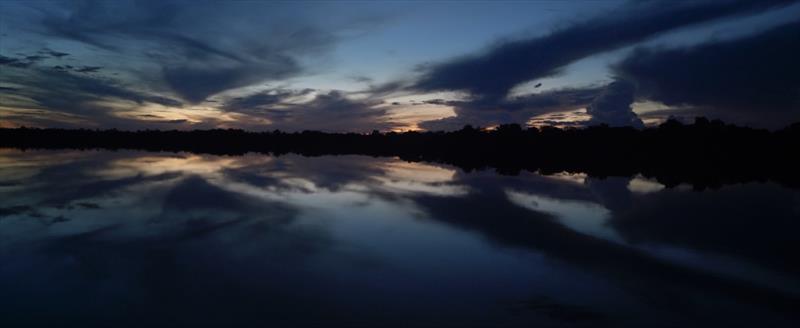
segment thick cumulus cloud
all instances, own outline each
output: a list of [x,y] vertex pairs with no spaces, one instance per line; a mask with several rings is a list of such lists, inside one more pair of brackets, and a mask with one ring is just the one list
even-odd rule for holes
[[452,106],[456,116],[422,122],[418,126],[427,130],[457,130],[466,125],[494,125],[508,123],[526,123],[531,117],[548,113],[580,108],[584,107],[591,103],[602,91],[602,87],[588,87],[576,89],[562,89],[504,99],[496,102],[481,97],[473,100],[455,101],[436,100],[425,102],[430,104]]
[[310,89],[295,90],[275,89],[263,91],[249,96],[229,99],[221,107],[226,110],[269,120],[270,124],[264,127],[286,131],[313,130],[328,132],[367,132],[373,130],[388,130],[394,128],[395,124],[386,119],[387,107],[381,100],[363,99],[351,99],[344,93],[340,91],[319,92],[309,101],[301,101],[303,97],[307,96],[317,91]]
[[641,49],[633,53],[615,67],[616,73],[637,83],[639,88],[638,96],[675,106],[686,106],[693,108],[692,112],[735,122],[770,127],[779,127],[800,118],[800,66],[796,58],[800,58],[800,22],[796,22],[777,27],[757,35],[740,39],[702,44],[693,47],[674,49]]
[[[483,124],[523,122],[530,118],[510,111],[518,111],[520,103],[509,102],[506,98],[512,88],[522,83],[539,78],[558,75],[564,67],[580,59],[640,42],[675,29],[734,15],[750,14],[787,4],[791,1],[743,1],[714,1],[698,3],[663,3],[653,2],[629,4],[616,13],[568,26],[541,37],[502,43],[479,55],[461,57],[450,61],[421,67],[423,75],[410,88],[425,91],[460,90],[469,92],[475,100],[463,107],[456,107],[458,117],[428,122],[421,125],[433,128],[451,128],[460,123]],[[615,110],[606,114],[629,116]],[[478,113],[475,108],[485,108],[488,112]],[[614,122],[621,122],[622,117],[614,117]],[[638,124],[638,119],[628,119],[631,123]],[[522,108],[530,108],[538,104],[534,103]],[[541,112],[542,108],[530,110]]]
[[643,123],[633,111],[630,105],[633,103],[636,90],[634,83],[623,80],[618,80],[608,85],[603,91],[586,109],[587,113],[591,116],[588,125],[606,124],[613,127],[620,126],[644,127]]

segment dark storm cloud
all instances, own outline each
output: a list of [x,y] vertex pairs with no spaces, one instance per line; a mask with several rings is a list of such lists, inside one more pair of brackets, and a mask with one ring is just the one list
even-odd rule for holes
[[728,120],[771,127],[785,125],[787,121],[800,119],[800,66],[796,58],[800,58],[800,21],[775,28],[754,36],[727,41],[707,43],[688,48],[670,49],[641,49],[633,53],[615,67],[616,73],[637,83],[639,89],[638,96],[673,106],[690,106],[695,108],[694,112]]
[[564,66],[586,57],[639,42],[677,28],[700,23],[732,15],[751,13],[774,7],[791,1],[763,1],[742,0],[738,1],[712,1],[700,3],[666,3],[652,2],[631,4],[620,12],[578,23],[537,38],[503,43],[482,54],[423,67],[424,74],[414,87],[421,90],[466,90],[473,94],[495,99],[503,98],[511,88],[526,81],[558,74]]

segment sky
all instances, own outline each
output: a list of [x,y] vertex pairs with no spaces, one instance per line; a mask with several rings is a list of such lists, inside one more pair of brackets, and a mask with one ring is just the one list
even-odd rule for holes
[[701,116],[753,127],[778,129],[800,119],[800,2],[781,0],[654,1],[375,2],[159,1],[4,1],[0,1],[0,127],[30,126],[76,128],[175,129],[239,128],[253,130],[353,132],[458,129],[467,124],[486,127],[509,123],[537,126],[577,127],[598,124],[641,127],[660,123],[671,117],[688,120]]

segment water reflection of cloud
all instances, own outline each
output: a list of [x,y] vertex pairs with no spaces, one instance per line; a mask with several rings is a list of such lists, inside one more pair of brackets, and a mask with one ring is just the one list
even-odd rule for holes
[[[13,304],[2,303],[12,311],[11,319],[26,315],[26,305],[33,301],[66,305],[73,303],[83,307],[70,310],[55,308],[53,312],[71,311],[73,320],[106,320],[90,314],[115,312],[114,302],[96,303],[83,298],[124,300],[129,305],[142,308],[157,303],[170,310],[162,313],[155,311],[137,321],[157,323],[176,316],[188,324],[213,320],[212,316],[193,311],[197,308],[211,309],[220,300],[207,295],[216,295],[227,298],[228,306],[220,308],[214,315],[225,313],[231,315],[253,304],[268,305],[278,300],[292,302],[295,286],[302,284],[304,261],[330,248],[330,238],[325,229],[317,224],[296,225],[297,209],[285,203],[270,202],[231,192],[215,185],[218,172],[210,167],[223,167],[211,160],[206,166],[199,157],[154,156],[135,161],[129,153],[110,156],[86,156],[82,161],[49,164],[29,177],[28,192],[47,193],[40,197],[27,197],[27,201],[38,205],[14,207],[8,211],[9,221],[0,221],[0,255],[4,264],[0,270],[0,286],[5,296],[17,299]],[[54,215],[66,215],[75,219],[51,226],[38,224],[19,215],[33,208]],[[25,282],[49,288],[35,289],[7,283],[24,277]],[[44,206],[55,198],[64,199],[64,205]],[[168,183],[152,183],[164,177],[168,176]],[[231,272],[219,264],[239,268]],[[8,198],[4,197],[1,202],[4,209]]]
[[631,192],[636,193],[640,193],[642,194],[656,192],[663,190],[666,186],[654,180],[648,179],[640,175],[635,176],[637,177],[632,178],[629,182],[627,187]]
[[545,196],[524,193],[511,190],[506,190],[506,194],[511,202],[522,207],[537,211],[551,214],[560,222],[566,226],[578,232],[618,242],[621,240],[617,233],[607,225],[611,213],[601,205],[596,203],[581,201],[562,200]]
[[426,183],[448,182],[452,181],[456,172],[455,170],[421,163],[398,161],[392,161],[382,166],[382,168],[389,178],[397,180],[409,180],[417,182]]
[[396,161],[382,165],[383,173],[372,177],[380,183],[381,188],[389,192],[403,194],[427,193],[445,196],[463,196],[468,192],[463,185],[452,184],[457,171],[453,169],[419,163]]
[[33,182],[30,178],[47,168],[56,165],[62,165],[80,160],[85,157],[76,152],[50,151],[43,151],[21,152],[16,150],[4,149],[0,149],[0,183],[0,191],[10,191],[22,188],[22,184],[28,185]]
[[[35,294],[54,302],[75,290],[85,290],[86,296],[119,300],[125,297],[137,307],[152,301],[185,315],[220,305],[222,313],[255,319],[255,313],[242,310],[271,304],[281,314],[297,319],[308,310],[319,316],[336,307],[318,295],[334,295],[337,304],[368,309],[397,304],[419,311],[454,306],[448,297],[465,301],[458,313],[490,311],[484,300],[526,305],[518,320],[541,323],[542,316],[558,321],[592,312],[612,321],[623,316],[632,323],[666,313],[673,318],[690,317],[699,311],[743,310],[726,323],[748,322],[753,308],[783,315],[797,303],[789,286],[796,286],[793,252],[800,196],[772,184],[752,184],[696,193],[660,187],[641,177],[597,179],[575,174],[501,176],[487,171],[466,173],[446,166],[358,156],[320,157],[247,155],[235,157],[186,154],[126,152],[0,152],[0,163],[11,163],[1,176],[14,185],[0,188],[0,286],[9,298],[34,293],[10,281],[22,279],[31,285],[53,286],[55,291]],[[83,306],[109,314],[110,305],[79,302]],[[703,304],[685,303],[686,296],[704,294]],[[211,299],[206,295],[225,296],[229,306]],[[152,320],[167,318],[170,313],[156,313]],[[8,172],[28,172],[17,177]]]
[[263,156],[225,157],[219,156],[203,156],[192,154],[182,154],[180,155],[165,155],[155,156],[149,155],[130,157],[125,157],[111,161],[105,169],[96,172],[97,175],[105,177],[115,177],[137,175],[139,174],[147,176],[178,172],[185,175],[207,176],[218,175],[223,169],[235,169],[247,165],[262,165],[270,161],[271,157]]
[[[456,196],[466,194],[466,189],[452,182],[457,171],[453,169],[419,163],[413,163],[381,158],[374,158],[355,156],[330,157],[322,161],[309,160],[294,156],[288,156],[269,164],[256,166],[226,169],[224,173],[228,181],[224,184],[237,187],[240,191],[261,194],[261,197],[275,198],[277,194],[300,192],[306,193],[333,192],[362,193],[372,196],[396,197],[404,194],[427,193]],[[272,192],[272,196],[266,195]]]
[[587,173],[569,172],[560,172],[556,173],[543,175],[542,176],[546,178],[561,181],[573,183],[580,185],[583,185],[588,177]]

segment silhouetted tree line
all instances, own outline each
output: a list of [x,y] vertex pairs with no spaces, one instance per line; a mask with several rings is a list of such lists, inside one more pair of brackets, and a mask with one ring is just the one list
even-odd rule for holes
[[700,189],[734,183],[771,180],[792,187],[800,187],[798,150],[800,146],[800,122],[777,131],[735,126],[698,117],[692,125],[670,120],[656,127],[639,130],[627,127],[596,126],[580,129],[547,127],[526,129],[516,124],[503,125],[491,130],[467,127],[451,132],[397,132],[363,134],[308,131],[292,133],[280,132],[251,132],[233,129],[178,131],[143,130],[135,131],[77,129],[46,129],[30,128],[0,129],[0,146],[24,149],[129,149],[153,151],[183,151],[227,155],[240,155],[249,152],[265,153],[276,156],[293,153],[309,156],[355,154],[374,156],[395,156],[408,161],[421,161],[451,164],[468,171],[492,168],[503,174],[518,174],[521,170],[538,171],[544,174],[560,172],[583,172],[595,177],[642,175],[655,178],[667,186],[689,183]]

